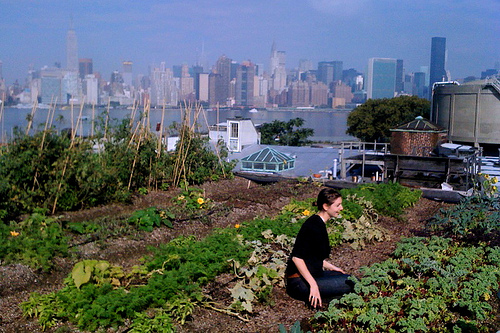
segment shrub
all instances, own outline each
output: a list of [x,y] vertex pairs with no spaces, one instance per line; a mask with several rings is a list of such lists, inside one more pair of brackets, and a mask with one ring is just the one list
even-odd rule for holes
[[341,194],[346,197],[349,195],[355,194],[360,197],[363,197],[367,200],[372,202],[375,209],[379,214],[396,218],[400,220],[405,208],[413,206],[418,201],[421,196],[421,191],[407,188],[397,183],[382,183],[380,184],[369,184],[361,185],[353,189],[342,189]]
[[35,269],[40,269],[48,272],[53,267],[53,258],[56,256],[66,256],[68,252],[67,240],[63,233],[61,225],[57,219],[46,217],[43,210],[38,210],[21,222],[10,225],[10,226],[0,223],[0,235],[2,239],[0,243],[0,259],[6,263],[19,262],[27,265]]
[[399,244],[392,258],[365,268],[363,277],[359,280],[355,279],[355,292],[344,296],[338,300],[333,300],[326,311],[319,312],[315,316],[316,323],[323,329],[338,331],[343,329],[370,332],[412,332],[419,331],[442,332],[459,332],[466,326],[478,328],[478,331],[487,331],[485,324],[490,317],[492,308],[488,302],[497,293],[500,274],[497,258],[500,253],[500,248],[485,248],[461,246],[445,238],[434,237],[430,239],[422,238],[406,239]]

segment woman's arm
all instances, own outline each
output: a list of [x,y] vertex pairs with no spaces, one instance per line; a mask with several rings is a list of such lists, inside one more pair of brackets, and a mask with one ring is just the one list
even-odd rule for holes
[[323,262],[323,268],[326,270],[331,270],[340,272],[344,274],[346,274],[346,272],[342,269],[336,266],[325,260]]
[[306,280],[310,287],[310,291],[309,300],[313,308],[316,308],[317,304],[320,308],[322,305],[321,297],[317,283],[313,276],[310,273],[303,259],[296,257],[292,257],[292,260],[297,268],[301,276]]

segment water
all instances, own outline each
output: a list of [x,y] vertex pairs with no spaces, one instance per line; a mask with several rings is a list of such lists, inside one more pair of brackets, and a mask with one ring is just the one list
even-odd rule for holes
[[[246,110],[229,110],[211,111],[203,110],[198,121],[202,131],[207,131],[207,125],[213,125],[219,122],[224,122],[227,118],[242,117],[252,119],[255,125],[275,120],[286,121],[297,117],[305,120],[303,128],[310,128],[314,129],[314,134],[310,139],[314,141],[332,141],[353,140],[354,138],[346,134],[348,111],[342,110],[272,110],[253,112]],[[86,108],[82,110],[80,125],[77,126],[80,110],[79,106],[72,109],[57,109],[53,115],[52,125],[58,129],[71,128],[77,128],[77,135],[91,135],[92,119],[96,119],[106,111],[105,109],[96,109],[93,116],[93,108]],[[6,142],[12,138],[14,128],[17,127],[25,131],[28,122],[27,118],[31,113],[32,109],[5,108],[0,123],[0,142]],[[37,109],[33,117],[33,124],[30,133],[43,130],[47,121],[49,109]],[[174,122],[181,122],[181,109],[166,109],[164,116],[165,128]],[[132,109],[110,109],[110,115],[111,123],[116,123],[121,119],[132,116]],[[161,122],[163,110],[153,108],[150,112],[150,122],[152,130],[156,130],[156,124]],[[139,118],[138,111],[135,119]]]

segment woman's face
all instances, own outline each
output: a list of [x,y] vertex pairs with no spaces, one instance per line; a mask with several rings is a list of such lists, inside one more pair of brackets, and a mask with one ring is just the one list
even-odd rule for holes
[[336,217],[338,216],[340,211],[343,210],[342,203],[342,199],[343,198],[339,197],[330,205],[324,204],[323,207],[330,217]]

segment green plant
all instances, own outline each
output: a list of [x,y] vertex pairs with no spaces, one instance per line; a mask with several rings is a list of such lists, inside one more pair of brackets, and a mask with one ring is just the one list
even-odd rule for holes
[[172,221],[176,217],[171,213],[169,211],[157,209],[156,207],[151,207],[141,210],[135,211],[129,219],[129,223],[136,225],[140,230],[152,231],[154,227],[158,227],[162,225],[162,224],[168,226],[169,228],[173,228]]
[[46,217],[44,209],[39,209],[22,221],[8,226],[4,224],[0,223],[0,235],[3,240],[0,244],[0,257],[5,263],[20,262],[25,264],[35,269],[41,269],[45,271],[49,271],[53,265],[52,259],[57,256],[64,256],[68,255],[68,250],[67,239],[64,235],[62,227],[58,219]]
[[173,199],[175,204],[182,207],[188,211],[196,211],[200,209],[205,209],[211,207],[211,203],[209,199],[205,197],[202,189],[194,188],[187,188],[186,190],[182,191],[180,195]]
[[495,244],[499,244],[500,238],[500,202],[498,197],[480,196],[473,196],[462,199],[460,203],[448,209],[442,209],[434,216],[429,220],[428,225],[431,230],[449,236],[457,237],[472,244],[490,243]]
[[134,333],[171,333],[176,331],[173,323],[168,311],[161,308],[156,308],[158,309],[153,309],[152,314],[146,313],[137,313],[130,327],[129,332]]
[[475,180],[474,184],[474,188],[476,192],[480,195],[484,197],[490,197],[488,198],[494,197],[498,195],[497,190],[498,190],[496,185],[498,181],[497,177],[490,177],[488,174],[478,173]]
[[87,234],[96,232],[101,230],[101,228],[98,224],[91,222],[87,221],[83,221],[85,222],[72,222],[67,224],[67,228],[71,231],[78,234]]
[[84,284],[91,282],[97,285],[102,285],[106,283],[109,283],[115,286],[120,286],[120,278],[125,277],[122,268],[118,266],[113,266],[109,264],[109,262],[101,260],[84,260],[74,265],[71,275],[73,282],[78,289]]
[[366,244],[376,241],[381,241],[388,240],[389,238],[388,232],[382,227],[377,224],[378,219],[378,215],[373,207],[372,202],[368,201],[363,197],[357,197],[357,195],[347,195],[345,202],[352,203],[346,207],[361,207],[363,213],[357,219],[357,208],[354,214],[350,211],[346,209],[341,212],[342,240],[350,244],[355,249],[360,249],[364,248]]
[[372,202],[374,210],[379,214],[396,218],[401,219],[404,209],[412,206],[420,199],[422,191],[418,190],[413,190],[405,187],[397,183],[382,183],[380,184],[365,184],[352,189],[342,189],[340,194],[344,197],[355,194],[359,197],[363,197],[368,201]]
[[275,236],[270,229],[262,232],[263,237],[270,242],[263,243],[259,240],[247,240],[245,244],[254,249],[246,264],[242,266],[238,261],[232,260],[235,273],[240,280],[230,289],[233,300],[232,304],[233,308],[250,313],[254,310],[252,304],[255,301],[265,304],[271,302],[269,297],[275,284],[284,287],[282,278],[285,272],[287,259],[291,251],[293,244],[293,240],[285,235]]
[[[172,154],[163,153],[156,136],[152,134],[147,125],[148,112],[144,111],[136,125],[131,119],[111,120],[106,112],[96,119],[94,130],[95,134],[92,138],[72,137],[66,133],[58,133],[52,128],[37,133],[32,136],[26,135],[23,131],[17,130],[11,142],[0,150],[0,217],[5,221],[15,218],[24,213],[31,213],[36,207],[50,208],[53,214],[56,210],[72,210],[114,202],[130,202],[133,193],[147,194],[151,189],[166,189],[179,184],[179,175],[176,170],[182,170],[183,174],[182,180],[188,185],[231,176],[231,171],[235,163],[225,162],[226,150],[221,148],[216,155],[209,147],[206,139],[199,134],[188,131],[182,145]],[[184,161],[183,168],[176,164],[180,159]]]
[[492,295],[496,294],[500,280],[500,269],[495,259],[500,252],[500,248],[489,248],[462,246],[449,239],[437,237],[429,238],[416,237],[403,240],[394,252],[395,257],[363,269],[364,276],[360,279],[352,278],[355,282],[355,292],[344,296],[331,302],[327,311],[318,312],[315,316],[315,321],[318,326],[327,330],[353,329],[365,332],[412,332],[421,331],[438,332],[459,331],[468,325],[476,327],[482,332],[487,330],[484,324],[489,318],[492,308],[488,303]]
[[183,292],[180,292],[173,297],[167,301],[164,307],[169,314],[171,318],[178,322],[183,326],[187,318],[191,315],[194,310],[195,306],[200,304],[204,296],[199,292],[194,292],[189,295]]

